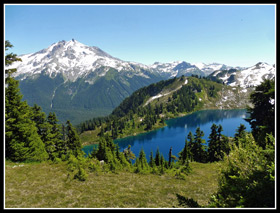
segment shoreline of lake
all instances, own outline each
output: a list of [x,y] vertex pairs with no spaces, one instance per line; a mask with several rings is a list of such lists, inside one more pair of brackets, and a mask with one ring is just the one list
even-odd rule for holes
[[[158,132],[162,132],[170,128],[175,128],[170,126],[171,125],[175,123],[179,123],[183,122],[183,124],[177,125],[177,128],[181,128],[180,132],[181,131],[183,131],[182,128],[185,128],[184,120],[189,119],[192,121],[188,122],[187,126],[192,126],[192,122],[198,122],[203,124],[206,122],[211,123],[217,121],[221,120],[226,119],[226,115],[224,114],[230,114],[235,116],[238,117],[241,111],[241,115],[246,114],[246,109],[201,109],[203,110],[198,110],[179,117],[169,119],[165,121],[165,126],[153,130],[140,133],[136,135],[132,135],[117,139],[114,140],[114,143],[117,143],[120,147],[122,149],[127,148],[128,144],[132,144],[134,140],[140,140],[137,142],[141,143],[141,141],[149,140],[149,137],[152,141],[152,139]],[[92,144],[90,145],[85,146],[84,145],[83,150],[91,149],[89,148],[95,145]],[[207,113],[209,114],[211,122],[207,120]],[[234,131],[235,131],[237,127],[235,127]],[[210,128],[209,126],[209,130],[210,132]],[[200,115],[197,117],[195,116]],[[216,120],[215,119],[214,117],[216,117]],[[180,139],[183,140],[184,142],[184,139]],[[139,153],[134,153],[137,154]]]

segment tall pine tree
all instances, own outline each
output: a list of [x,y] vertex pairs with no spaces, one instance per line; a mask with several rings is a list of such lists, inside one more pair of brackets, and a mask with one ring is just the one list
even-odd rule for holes
[[69,151],[76,157],[82,153],[82,145],[79,136],[76,131],[74,127],[72,125],[69,120],[66,122],[67,136],[66,143]]
[[[11,77],[11,74],[17,70],[14,69],[6,69],[5,72],[7,75],[5,81],[6,85],[5,86],[5,157],[14,161],[23,161],[27,160],[42,161],[47,159],[48,155],[46,151],[43,143],[40,137],[37,132],[36,123],[29,118],[33,115],[32,114],[31,110],[26,101],[22,101],[22,96],[20,92],[19,86],[19,82]],[[10,53],[5,56],[5,65],[11,65],[15,61],[21,60],[14,54]],[[6,45],[5,50],[12,47],[11,43],[6,40],[5,45]]]
[[248,119],[244,119],[250,123],[252,129],[252,133],[258,144],[259,145],[264,148],[266,146],[265,139],[267,134],[271,134],[275,137],[275,79],[271,80],[264,80],[260,85],[256,87],[255,91],[250,95],[250,99],[254,106],[254,107],[248,109],[249,114],[250,112],[250,116]]
[[44,142],[45,142],[46,149],[49,155],[51,160],[62,157],[62,155],[65,155],[67,150],[65,142],[61,139],[63,138],[61,131],[61,127],[58,123],[58,120],[55,113],[54,112],[50,112],[47,118],[47,120],[45,138]]
[[206,160],[206,153],[207,155],[205,148],[206,150],[205,144],[205,140],[201,138],[204,136],[204,132],[200,130],[200,127],[197,127],[194,137],[193,151],[193,155],[194,161],[201,162],[205,162]]
[[209,136],[208,147],[209,145],[208,152],[208,157],[210,162],[212,162],[216,160],[216,154],[215,154],[217,149],[218,139],[217,128],[218,128],[216,124],[213,123],[211,127],[211,132]]

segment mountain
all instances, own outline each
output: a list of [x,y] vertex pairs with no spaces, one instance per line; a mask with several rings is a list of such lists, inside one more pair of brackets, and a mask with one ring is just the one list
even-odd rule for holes
[[68,118],[74,125],[91,117],[110,114],[109,113],[126,97],[136,90],[142,87],[163,79],[159,74],[152,71],[146,66],[135,62],[126,62],[111,56],[97,47],[89,47],[73,39],[69,41],[61,41],[53,44],[47,48],[39,51],[35,53],[19,56],[23,62],[17,62],[13,64],[13,67],[18,69],[14,77],[20,81],[20,88],[23,95],[23,99],[28,101],[29,105],[37,104],[41,106],[46,113],[53,111],[56,113],[60,121],[65,122]]
[[[88,82],[92,84],[97,77],[105,76],[111,67],[119,72],[123,71],[130,74],[126,74],[131,77],[135,75],[148,78],[150,77],[143,72],[144,69],[148,69],[148,66],[139,63],[123,61],[108,54],[97,47],[93,47],[87,46],[73,39],[66,42],[65,40],[53,44],[49,47],[32,54],[21,55],[22,62],[15,62],[13,65],[19,70],[15,75],[16,78],[23,80],[28,77],[43,73],[54,79],[58,74],[62,74],[65,81],[75,82],[79,78],[83,78]],[[91,75],[93,71],[97,71],[94,77]]]
[[275,75],[275,68],[265,63],[259,63],[253,67],[245,68],[228,66],[224,64],[214,63],[207,64],[203,63],[192,64],[184,61],[177,61],[169,63],[164,63],[156,62],[150,66],[139,63],[124,61],[110,55],[99,48],[94,46],[87,46],[73,39],[69,41],[60,41],[51,45],[46,48],[34,53],[19,56],[23,62],[15,62],[10,68],[17,68],[17,72],[13,76],[20,81],[20,88],[24,98],[31,106],[36,103],[42,107],[44,112],[48,113],[51,111],[55,112],[60,121],[64,122],[69,119],[73,124],[77,124],[92,117],[108,115],[116,107],[127,97],[140,88],[159,81],[182,76],[188,76],[195,75],[204,77],[207,76],[214,80],[220,79],[225,83],[232,86],[239,85],[246,87],[259,84],[262,78],[270,78]]
[[174,62],[168,63],[164,63],[156,62],[152,65],[150,67],[154,72],[158,72],[161,76],[167,79],[170,78],[175,77],[179,77],[183,75],[188,76],[194,75],[203,76],[207,76],[211,73],[217,70],[227,70],[233,68],[233,67],[222,64],[216,63],[211,63],[207,64],[203,63],[197,63],[193,64],[183,61],[176,61]]
[[225,70],[219,70],[214,72],[209,75],[209,78],[213,78],[220,79],[226,84],[232,86],[239,86],[243,88],[255,87],[256,86],[260,84],[263,80],[264,79],[271,79],[275,77],[276,73],[275,65],[270,65],[264,62],[260,62],[255,65],[248,68],[246,68],[242,70],[233,69]]
[[235,69],[242,70],[246,68],[240,67],[236,67],[228,66],[224,64],[216,63],[204,64],[206,63],[195,63],[194,65],[200,69],[202,71],[203,71],[206,76],[207,76],[214,72],[214,71],[223,70],[227,70],[235,68]]

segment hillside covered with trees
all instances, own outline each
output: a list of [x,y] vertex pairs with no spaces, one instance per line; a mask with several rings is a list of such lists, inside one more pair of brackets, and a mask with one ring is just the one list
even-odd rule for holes
[[241,88],[233,88],[211,80],[204,77],[200,78],[197,76],[188,77],[182,76],[179,78],[175,78],[168,80],[158,82],[142,88],[136,91],[122,102],[109,116],[93,118],[84,122],[76,127],[81,134],[81,139],[83,144],[91,144],[98,143],[98,137],[106,134],[113,139],[120,138],[156,129],[165,126],[165,120],[185,115],[198,110],[205,109],[215,109],[220,108],[224,109],[239,108],[245,108],[249,101],[248,93],[243,93]]

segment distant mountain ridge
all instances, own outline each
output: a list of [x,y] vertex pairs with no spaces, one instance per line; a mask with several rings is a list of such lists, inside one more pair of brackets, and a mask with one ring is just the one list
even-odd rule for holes
[[214,72],[209,75],[210,78],[216,78],[220,79],[226,84],[232,86],[239,86],[244,88],[253,87],[254,87],[260,84],[265,79],[271,79],[275,77],[276,73],[275,65],[270,65],[264,62],[260,62],[255,65],[241,70],[232,69],[228,70],[219,70]]
[[[51,77],[55,77],[59,73],[63,74],[65,80],[74,81],[81,77],[91,79],[90,73],[95,72],[99,76],[104,76],[110,67],[119,71],[128,72],[132,75],[139,75],[148,78],[150,78],[142,72],[144,70],[154,74],[159,74],[162,78],[167,78],[184,75],[188,76],[195,74],[203,76],[207,76],[214,71],[219,70],[227,70],[233,68],[241,69],[237,67],[228,66],[224,64],[214,63],[207,64],[201,63],[192,64],[184,61],[178,61],[167,63],[156,62],[152,65],[145,65],[140,63],[124,61],[110,55],[99,48],[94,46],[87,46],[73,39],[69,41],[63,40],[53,44],[47,48],[34,53],[19,56],[22,60],[22,62],[16,62],[12,65],[18,69],[18,71],[15,75],[16,78],[22,80],[29,76],[38,74],[43,72]],[[108,67],[108,68],[101,71],[97,69],[102,67]]]
[[[11,66],[18,69],[14,77],[20,81],[20,88],[25,100],[31,105],[36,104],[40,105],[46,113],[54,111],[62,122],[69,119],[75,124],[92,117],[108,114],[126,98],[136,90],[149,84],[183,75],[188,76],[194,75],[203,76],[209,76],[223,80],[226,84],[233,85],[240,84],[244,87],[257,84],[262,77],[272,78],[275,73],[275,66],[272,70],[270,65],[259,64],[249,68],[234,67],[216,63],[207,64],[203,63],[192,64],[184,61],[179,61],[168,63],[163,63],[157,62],[151,65],[145,65],[140,63],[124,61],[110,55],[97,47],[85,45],[73,39],[69,41],[60,41],[51,45],[46,48],[34,53],[19,56],[23,62],[16,62]],[[254,83],[250,83],[251,79]]]

